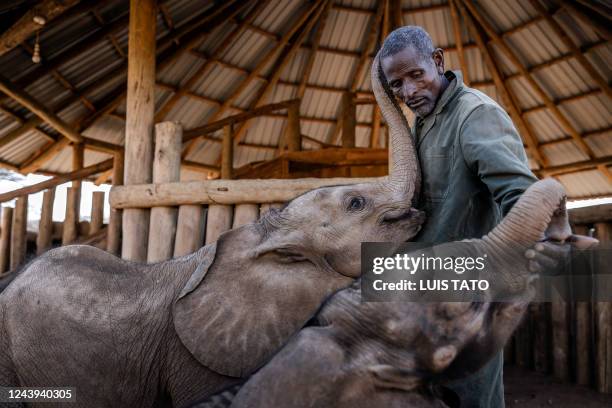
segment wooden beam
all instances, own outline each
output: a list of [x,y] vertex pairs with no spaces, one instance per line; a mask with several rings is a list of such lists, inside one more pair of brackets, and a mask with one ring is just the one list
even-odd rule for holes
[[44,146],[37,151],[20,166],[19,171],[24,174],[28,174],[33,172],[37,170],[48,160],[54,157],[58,153],[68,146],[70,142],[67,138],[62,138],[56,142],[52,142]]
[[3,76],[0,76],[0,90],[25,107],[60,133],[72,141],[78,143],[82,141],[82,137],[78,132],[38,101]]
[[22,196],[36,193],[73,180],[79,180],[104,171],[112,167],[113,163],[113,159],[109,159],[102,162],[62,175],[57,176],[47,180],[15,190],[0,194],[0,203],[2,203],[16,198]]
[[[280,60],[274,67],[268,82],[258,93],[254,101],[250,106],[253,108],[265,102],[268,97],[277,84],[284,69],[298,51],[301,45],[311,31],[320,16],[327,9],[328,3],[333,0],[322,0],[317,3],[319,7],[311,16],[309,20],[305,22],[303,27],[293,42],[289,49],[284,52]],[[234,135],[234,140],[240,141],[242,137],[246,132],[252,122],[244,122],[237,130]]]
[[[155,0],[130,0],[130,14],[128,46],[128,67],[124,164],[124,184],[129,185],[150,183],[152,179],[152,165],[154,145],[153,133],[154,123],[155,96],[156,16],[157,12]],[[123,225],[122,258],[135,261],[146,261],[149,226],[149,214],[146,210],[130,209],[123,212]]]
[[610,20],[603,18],[599,13],[595,13],[581,5],[579,5],[574,2],[567,0],[561,0],[561,5],[571,14],[578,18],[585,24],[594,28],[600,36],[608,41],[612,40],[612,28],[610,28]]
[[236,39],[241,35],[249,23],[251,23],[264,9],[269,0],[265,0],[257,3],[251,10],[247,16],[238,25],[231,33],[226,36],[222,42],[211,52],[210,56],[207,56],[206,61],[185,83],[181,88],[176,91],[168,101],[163,104],[156,114],[155,118],[156,122],[163,120],[176,104],[201,78],[217,60],[227,48],[227,44],[233,44]]
[[[210,120],[212,122],[218,120],[266,66],[283,50],[290,39],[311,15],[321,4],[323,0],[318,0],[308,7],[274,47],[264,56],[250,73],[230,95],[213,115]],[[183,157],[186,157],[195,145],[193,141],[184,145]],[[236,138],[240,135],[240,131],[236,131]]]
[[593,65],[587,59],[566,32],[560,25],[541,4],[539,0],[530,0],[530,2],[539,14],[547,21],[549,25],[561,40],[561,41],[570,51],[573,56],[594,80],[605,94],[610,98],[612,98],[612,91],[607,81],[601,76]]
[[543,176],[549,176],[558,175],[598,168],[596,167],[601,166],[608,166],[612,164],[612,156],[605,156],[599,158],[577,162],[561,165],[547,167],[538,171]]
[[493,57],[487,47],[486,42],[461,2],[457,2],[458,8],[472,35],[480,47],[481,53],[493,78],[496,87],[499,92],[504,103],[509,110],[511,115],[527,145],[534,159],[544,168],[547,164],[547,160],[540,152],[538,148],[538,141],[532,132],[528,122],[524,120],[518,107],[514,102],[511,95],[511,91],[505,84],[501,73],[496,65]]
[[23,42],[29,37],[65,11],[77,4],[80,0],[44,0],[30,9],[18,20],[0,36],[0,56],[5,54]]
[[27,246],[27,224],[28,202],[28,195],[18,196],[17,198],[13,215],[11,234],[10,263],[10,270],[14,271],[25,261]]
[[205,125],[203,126],[191,129],[184,132],[183,143],[206,134],[211,133],[222,128],[226,125],[239,123],[255,117],[264,115],[268,113],[287,108],[298,101],[297,99],[293,99],[287,101],[261,106],[240,114],[227,117]]
[[461,24],[459,15],[457,9],[456,0],[449,0],[450,12],[452,20],[453,30],[455,39],[455,43],[457,48],[457,52],[463,77],[463,82],[468,86],[470,86],[469,75],[465,58],[462,39],[461,34]]
[[[285,138],[287,147],[289,151],[297,151],[301,150],[301,140],[300,119],[300,115],[299,111],[300,107],[300,103],[295,103],[288,108],[288,116],[287,125],[285,133],[286,137]],[[279,146],[279,150],[282,150],[283,146]]]
[[586,143],[581,139],[580,135],[573,126],[548,95],[536,81],[512,50],[506,44],[503,39],[484,18],[474,5],[470,1],[462,0],[463,4],[469,9],[471,13],[495,44],[499,46],[504,53],[517,68],[521,74],[527,81],[561,125],[572,137],[581,151],[591,158],[595,155]]
[[355,147],[356,140],[355,136],[356,124],[356,107],[354,103],[354,98],[352,92],[347,92],[342,96],[341,113],[342,147],[347,148],[351,148]]
[[13,208],[9,207],[1,207],[2,213],[1,217],[0,240],[0,276],[4,273],[9,269],[10,261],[11,228],[13,215]]
[[311,178],[294,180],[280,179],[250,180],[217,180],[199,181],[112,187],[110,195],[110,203],[113,208],[148,208],[156,206],[168,206],[192,204],[214,204],[271,203],[288,201],[300,194],[313,189],[326,186],[343,185],[382,181],[382,178],[336,178],[322,179]]
[[[202,38],[211,33],[215,28],[224,23],[226,19],[240,12],[247,2],[233,1],[223,2],[219,7],[207,10],[195,19],[195,23],[189,23],[162,39],[156,48],[162,50],[157,56],[156,66],[158,71],[162,71],[169,64],[188,52],[202,40]],[[125,83],[121,83],[105,99],[103,106],[99,109],[97,113],[88,117],[81,123],[80,127],[83,131],[97,122],[103,116],[110,113],[122,102],[125,97],[127,90]],[[180,46],[174,47],[173,44],[175,39],[179,39]]]
[[299,83],[296,98],[302,100],[304,96],[308,83],[308,79],[310,76],[319,47],[323,32],[324,32],[330,8],[332,7],[333,2],[329,1],[326,6],[326,7],[320,16],[312,42],[310,49],[308,60],[303,70],[301,79]]

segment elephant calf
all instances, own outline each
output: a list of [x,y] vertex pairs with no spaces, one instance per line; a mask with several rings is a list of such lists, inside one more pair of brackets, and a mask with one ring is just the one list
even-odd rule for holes
[[[470,243],[489,255],[496,281],[504,282],[496,291],[514,295],[513,301],[504,303],[480,302],[464,303],[361,302],[360,286],[355,284],[334,294],[323,306],[317,315],[313,326],[302,330],[269,362],[248,380],[233,399],[232,408],[295,407],[333,407],[337,408],[398,407],[434,408],[447,406],[436,385],[468,376],[486,364],[503,347],[524,314],[532,292],[529,284],[531,280],[526,261],[522,265],[515,260],[523,257],[523,252],[544,236],[544,232],[566,225],[564,189],[556,181],[549,179],[537,183],[528,189],[500,225],[480,240],[470,240]],[[571,232],[560,229],[555,235],[562,239],[568,238]],[[528,217],[530,222],[522,222]]]

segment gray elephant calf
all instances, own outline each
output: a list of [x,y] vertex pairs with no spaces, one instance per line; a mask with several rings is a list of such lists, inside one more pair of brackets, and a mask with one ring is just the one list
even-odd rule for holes
[[[572,231],[566,230],[565,194],[562,186],[552,179],[536,182],[528,189],[500,225],[480,240],[468,240],[471,245],[490,257],[489,280],[498,282],[495,292],[514,296],[512,302],[501,303],[481,302],[418,303],[410,302],[361,302],[360,286],[356,284],[333,295],[317,314],[314,325],[301,331],[268,363],[244,385],[233,399],[232,408],[257,408],[272,407],[347,408],[396,407],[431,408],[447,406],[433,385],[465,377],[479,369],[503,347],[522,317],[531,296],[531,276],[527,269],[527,262],[515,262],[523,257],[523,252],[543,237],[545,231],[562,239],[568,239]],[[457,243],[439,245],[451,247]]]
[[71,246],[55,249],[36,259],[10,284],[0,296],[0,386],[76,386],[76,398],[80,406],[94,407],[107,406],[143,407],[165,402],[180,406],[214,393],[250,374],[269,358],[313,315],[325,298],[339,288],[349,285],[359,274],[359,254],[361,241],[404,241],[416,234],[423,220],[422,214],[398,204],[379,193],[381,186],[364,184],[320,189],[301,195],[281,211],[270,213],[259,221],[225,233],[216,244],[210,245],[189,256],[152,265],[124,261],[93,247]]

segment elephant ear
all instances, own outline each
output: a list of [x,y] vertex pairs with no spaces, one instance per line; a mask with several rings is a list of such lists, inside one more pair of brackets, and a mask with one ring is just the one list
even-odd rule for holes
[[[250,374],[270,358],[288,339],[291,335],[300,329],[317,310],[322,301],[335,290],[350,283],[351,279],[326,269],[320,268],[307,261],[289,262],[270,251],[270,243],[262,243],[264,233],[254,223],[222,234],[216,245],[216,253],[202,262],[185,286],[173,307],[174,326],[181,341],[200,363],[221,374],[234,377],[244,377]],[[257,247],[268,247],[268,254],[258,254]]]

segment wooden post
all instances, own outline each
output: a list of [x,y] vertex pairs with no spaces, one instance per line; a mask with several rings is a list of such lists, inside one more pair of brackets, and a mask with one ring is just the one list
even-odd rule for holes
[[236,228],[249,223],[256,221],[259,217],[259,206],[256,204],[240,204],[235,206],[233,224],[232,228]]
[[549,355],[548,331],[549,325],[548,312],[547,303],[532,303],[529,307],[529,311],[533,318],[533,349],[534,353],[533,362],[534,368],[536,372],[544,373],[548,373],[549,367],[548,355]]
[[16,269],[22,264],[25,259],[26,251],[27,216],[28,200],[28,196],[22,196],[17,199],[13,216],[11,234],[10,266],[10,270],[14,271]]
[[76,190],[72,187],[68,187],[67,192],[66,206],[65,219],[63,224],[62,239],[62,245],[67,245],[71,243],[76,240],[78,232],[78,224],[77,215],[75,202],[76,198]]
[[[596,331],[596,371],[595,369],[597,390],[602,393],[612,393],[612,302],[595,302]],[[600,222],[595,224],[596,238],[603,242],[609,243],[612,239],[612,224],[608,223]],[[602,290],[600,287],[596,289]]]
[[[118,209],[114,209],[111,207],[110,212],[107,239],[107,251],[115,255],[120,255],[121,232],[122,216],[122,210]],[[123,152],[120,151],[115,153],[113,163],[112,184],[115,186],[123,184],[123,173],[124,157]]]
[[[81,188],[82,184],[81,179],[75,179],[72,183],[72,193],[74,196],[72,204],[74,207],[74,215],[75,213],[74,222],[76,225],[76,236],[70,242],[74,241],[78,235],[78,227],[80,219],[81,193]],[[72,145],[72,171],[81,170],[84,166],[84,145],[81,143],[76,143]]]
[[1,231],[0,232],[0,275],[8,270],[10,263],[10,254],[11,232],[11,227],[13,215],[13,208],[9,207],[2,207]]
[[53,188],[46,190],[43,195],[43,199],[41,211],[41,218],[39,222],[39,229],[36,242],[37,250],[37,255],[40,255],[49,249],[52,245],[53,225],[52,214],[53,216],[53,208],[55,193],[55,186]]
[[[180,124],[173,122],[163,122],[156,125],[155,130],[155,153],[153,167],[153,183],[159,183],[179,181],[180,175],[182,138],[182,128]],[[177,222],[177,211],[175,207],[155,207],[151,209],[147,262],[156,262],[169,259],[173,256]]]
[[[575,377],[578,385],[590,385],[592,377],[591,375],[593,351],[591,345],[592,345],[591,320],[590,302],[582,301],[575,301],[575,361],[576,373]],[[582,225],[572,227],[574,234],[588,235],[588,231],[587,227]]]
[[553,348],[552,359],[553,373],[554,377],[561,381],[568,382],[569,380],[569,316],[568,303],[563,301],[560,296],[553,289],[553,300],[551,304],[552,338],[552,344]]
[[301,150],[301,140],[300,119],[300,115],[299,111],[300,107],[300,102],[299,101],[291,105],[288,109],[288,118],[286,134],[287,146],[289,151],[297,151]]
[[232,228],[233,205],[210,205],[208,209],[206,231],[206,238],[205,243],[208,244],[215,242],[222,233]]
[[174,250],[174,257],[186,255],[194,252],[202,246],[204,238],[204,228],[206,220],[206,212],[201,205],[183,205],[179,207],[178,215],[177,228]]
[[[213,204],[208,207],[205,244],[215,242],[221,234],[232,227],[233,205],[219,205]],[[233,130],[231,125],[224,126],[222,158],[221,167],[221,179],[232,179],[233,161]]]
[[[130,14],[128,48],[128,64],[125,149],[125,168],[124,181],[126,185],[150,183],[152,179],[153,135],[155,95],[155,56],[156,0],[130,0]],[[124,259],[141,261],[145,261],[148,241],[149,211],[141,209],[126,209],[123,213],[123,230],[122,255]]]
[[105,192],[101,191],[96,191],[92,193],[92,204],[90,222],[90,226],[89,230],[88,235],[92,235],[98,232],[102,229],[103,223],[104,202],[105,196]]
[[351,92],[344,92],[342,98],[342,110],[343,114],[342,123],[342,147],[349,148],[355,147],[356,112],[356,106],[354,103],[354,94]]
[[222,150],[221,173],[221,179],[231,179],[233,170],[233,128],[231,124],[223,127],[223,141]]

